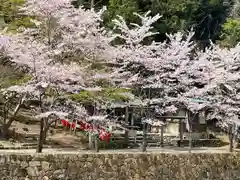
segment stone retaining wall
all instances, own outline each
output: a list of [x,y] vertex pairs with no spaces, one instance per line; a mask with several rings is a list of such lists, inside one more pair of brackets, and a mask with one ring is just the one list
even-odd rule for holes
[[146,153],[126,154],[100,154],[89,154],[67,155],[62,154],[56,155],[46,155],[1,154],[0,157],[0,179],[3,180],[163,180],[167,179],[172,180],[202,180],[206,179],[213,180],[230,180],[239,179],[240,175],[240,154],[181,154],[177,155],[171,154],[160,154],[154,153],[150,154]]

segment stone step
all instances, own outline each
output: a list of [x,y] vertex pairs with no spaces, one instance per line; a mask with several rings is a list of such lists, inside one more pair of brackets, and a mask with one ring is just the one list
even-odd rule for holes
[[[0,146],[0,149],[9,149],[13,150],[20,149],[36,149],[37,147],[37,145],[28,145],[30,146],[24,145],[26,146]],[[43,148],[53,148],[50,146],[44,145]]]

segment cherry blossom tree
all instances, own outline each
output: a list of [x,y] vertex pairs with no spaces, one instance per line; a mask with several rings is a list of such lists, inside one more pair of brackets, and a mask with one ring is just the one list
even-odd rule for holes
[[187,83],[188,78],[186,74],[186,69],[183,69],[188,65],[193,64],[190,60],[191,52],[194,48],[194,44],[190,41],[194,33],[190,33],[183,41],[183,33],[178,33],[174,35],[168,35],[169,39],[169,42],[159,43],[153,42],[149,45],[144,43],[145,38],[149,37],[155,34],[150,31],[153,23],[161,17],[158,15],[149,18],[148,13],[143,16],[138,15],[142,21],[142,26],[134,24],[134,28],[129,28],[121,17],[119,20],[115,20],[116,27],[120,32],[120,34],[116,34],[115,36],[124,40],[126,42],[116,47],[120,50],[117,57],[117,63],[120,64],[121,68],[116,68],[116,74],[117,78],[122,77],[122,79],[116,79],[116,81],[121,81],[120,86],[140,87],[142,89],[157,89],[161,92],[158,95],[159,104],[164,101],[166,105],[170,104],[171,109],[167,106],[166,109],[175,111],[178,108],[174,108],[171,103],[166,102],[172,100],[173,101],[174,96],[178,100],[178,94],[182,91],[187,91],[187,87],[189,90],[190,79]]
[[[40,120],[41,118],[40,136],[38,152],[41,152],[43,141],[50,123],[64,117],[75,118],[86,116],[86,112],[82,106],[66,98],[62,103],[58,102],[65,93],[73,93],[78,92],[82,89],[91,85],[90,83],[87,83],[88,76],[84,68],[80,66],[80,62],[70,62],[66,63],[61,61],[56,61],[56,56],[63,56],[64,51],[65,52],[74,54],[78,52],[79,56],[83,52],[85,53],[84,57],[90,58],[98,54],[98,58],[102,57],[101,50],[97,52],[96,47],[105,43],[96,41],[100,39],[95,36],[101,35],[102,31],[98,26],[97,20],[100,15],[90,11],[85,11],[82,9],[75,9],[66,1],[27,1],[23,10],[28,14],[34,15],[38,18],[33,20],[37,26],[33,29],[20,29],[18,34],[9,36],[1,34],[1,55],[8,57],[8,60],[20,67],[27,67],[29,75],[33,78],[24,84],[12,86],[3,91],[10,93],[15,93],[24,98],[19,105],[28,100],[34,99],[39,101],[39,106],[31,108]],[[49,89],[54,89],[55,95],[49,94]],[[56,20],[56,26],[51,27],[52,20]],[[47,31],[47,36],[42,33]],[[55,36],[60,34],[60,38]],[[86,21],[85,17],[90,19]],[[18,112],[19,106],[15,112]],[[72,32],[71,37],[69,32]]]
[[[24,13],[36,18],[32,20],[35,23],[35,27],[30,29],[21,28],[17,34],[8,36],[5,34],[0,35],[4,45],[1,44],[1,54],[8,58],[9,61],[15,64],[19,67],[27,69],[27,73],[32,77],[29,81],[20,85],[11,86],[3,91],[10,93],[15,93],[24,97],[24,103],[30,100],[38,100],[38,107],[30,107],[36,116],[41,119],[40,136],[38,152],[41,152],[43,142],[46,137],[47,131],[52,122],[64,117],[71,119],[83,118],[89,120],[88,115],[82,105],[70,100],[68,94],[77,93],[82,90],[92,89],[102,89],[98,87],[95,88],[91,77],[96,76],[99,72],[89,69],[89,65],[98,61],[109,61],[115,58],[115,54],[110,51],[117,49],[109,44],[113,38],[105,32],[100,26],[101,19],[100,18],[102,11],[97,13],[90,10],[76,9],[70,4],[70,1],[41,1],[27,0],[24,7],[21,9]],[[101,124],[107,125],[110,122],[104,118],[105,122]],[[105,117],[105,114],[97,114],[98,116]]]
[[210,104],[211,110],[208,115],[210,119],[216,118],[218,120],[218,124],[224,129],[229,132],[230,142],[230,151],[232,151],[233,136],[235,136],[237,132],[234,128],[235,127],[239,128],[239,112],[240,108],[239,103],[239,72],[238,68],[239,64],[239,46],[229,49],[224,49],[214,45],[212,47],[201,53],[201,58],[204,59],[209,68],[209,77],[208,82],[205,88],[200,91],[190,92],[202,98],[205,98]]
[[[141,89],[145,88],[151,91],[155,89],[159,92],[154,94],[154,98],[150,96],[144,99],[149,105],[158,103],[157,109],[158,113],[163,114],[167,112],[175,113],[180,107],[184,107],[195,114],[211,109],[211,115],[221,120],[221,126],[228,126],[232,124],[238,124],[238,117],[239,107],[238,103],[239,75],[237,68],[239,63],[238,60],[238,46],[229,50],[220,48],[214,45],[204,51],[199,51],[191,40],[193,33],[189,31],[188,35],[179,32],[172,35],[168,35],[168,42],[158,43],[154,42],[145,45],[143,39],[155,33],[148,32],[151,30],[151,24],[160,18],[160,16],[150,17],[144,16],[139,16],[144,25],[140,26],[136,25],[131,29],[120,16],[119,20],[115,20],[116,28],[121,32],[115,36],[122,39],[125,42],[117,47],[121,50],[117,53],[117,63],[121,67],[117,66],[114,76],[116,76],[116,82],[120,82],[119,86],[127,86],[133,88],[139,87]],[[193,99],[201,99],[201,102],[194,102]],[[148,118],[148,123],[150,122]]]

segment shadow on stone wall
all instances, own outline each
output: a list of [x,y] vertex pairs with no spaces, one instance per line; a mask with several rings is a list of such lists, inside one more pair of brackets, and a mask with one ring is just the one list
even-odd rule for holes
[[16,155],[4,154],[0,155],[0,175],[1,179],[21,180],[163,180],[167,179],[172,180],[202,180],[206,179],[217,180],[224,180],[228,179],[232,180],[240,178],[240,153],[232,154],[181,154],[177,155],[171,154],[144,153],[146,154],[137,153],[135,154],[89,154],[67,155],[62,154],[58,155]]

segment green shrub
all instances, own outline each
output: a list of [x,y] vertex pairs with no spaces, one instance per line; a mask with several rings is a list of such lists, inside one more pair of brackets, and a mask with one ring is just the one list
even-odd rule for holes
[[122,101],[126,101],[130,98],[121,93],[130,92],[131,92],[131,90],[123,88],[103,88],[103,90],[98,92],[92,92],[84,90],[83,90],[77,94],[74,94],[70,95],[70,98],[75,101],[81,103],[86,104],[91,103],[95,100],[108,101],[118,101],[116,102]]

